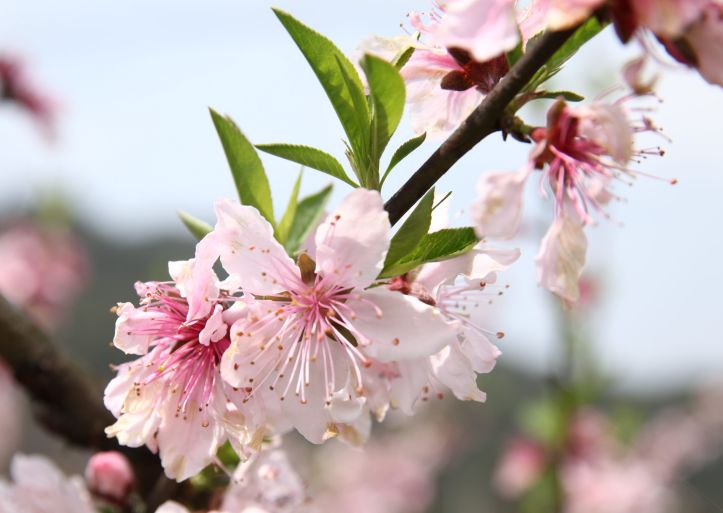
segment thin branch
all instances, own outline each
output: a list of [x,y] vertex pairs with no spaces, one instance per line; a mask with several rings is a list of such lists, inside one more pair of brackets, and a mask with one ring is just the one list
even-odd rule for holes
[[146,492],[162,472],[158,458],[144,448],[128,448],[119,445],[116,440],[107,438],[103,429],[116,421],[101,401],[102,391],[89,378],[85,371],[60,351],[47,335],[0,294],[0,359],[4,360],[12,370],[16,381],[25,388],[33,402],[38,420],[47,428],[74,445],[95,450],[116,450],[124,453],[133,463],[141,493]]
[[546,33],[533,43],[505,76],[483,100],[483,101],[391,198],[387,202],[384,208],[388,211],[391,223],[396,223],[460,158],[486,137],[499,129],[499,121],[506,107],[524,87],[533,76],[568,39],[575,31],[576,27],[565,31]]

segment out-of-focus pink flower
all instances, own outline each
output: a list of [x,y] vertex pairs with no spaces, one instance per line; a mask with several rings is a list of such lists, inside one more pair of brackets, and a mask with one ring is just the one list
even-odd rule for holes
[[129,461],[124,455],[116,451],[95,453],[88,461],[85,471],[85,480],[90,491],[102,499],[108,499],[116,503],[123,504],[133,489],[135,480],[133,470]]
[[222,355],[229,345],[228,328],[236,319],[235,299],[219,288],[217,278],[211,269],[196,265],[196,259],[187,261],[169,262],[169,270],[174,282],[136,283],[136,289],[141,300],[139,308],[125,302],[118,305],[114,345],[128,354],[142,355],[138,360],[117,366],[118,374],[108,385],[105,392],[105,405],[119,420],[105,430],[108,435],[117,437],[120,443],[133,447],[145,444],[152,450],[158,450],[167,475],[180,481],[196,474],[212,461],[219,447],[228,440],[237,452],[243,456],[260,445],[267,420],[258,396],[249,405],[249,391],[234,389],[221,379],[219,366]]
[[229,276],[225,283],[242,289],[247,298],[256,298],[246,306],[247,311],[230,329],[231,344],[224,354],[221,364],[223,378],[233,387],[250,389],[252,397],[264,389],[271,392],[286,419],[311,442],[319,443],[330,436],[339,435],[358,443],[365,439],[370,428],[367,399],[373,392],[380,366],[388,376],[414,371],[413,365],[402,371],[402,364],[432,355],[456,339],[456,326],[445,319],[437,309],[413,297],[372,286],[382,268],[391,238],[391,228],[379,192],[357,189],[316,229],[314,254],[316,261],[304,253],[296,264],[273,237],[273,229],[254,208],[223,200],[216,204],[217,223],[215,229],[198,245],[208,248],[210,266],[218,255]]
[[578,281],[585,262],[586,244],[583,226],[594,222],[593,212],[609,217],[604,208],[615,196],[610,186],[616,181],[627,183],[638,175],[627,164],[635,157],[663,154],[660,148],[634,149],[634,135],[639,132],[658,131],[647,117],[635,122],[630,121],[623,104],[627,97],[614,103],[597,103],[577,108],[570,107],[562,100],[558,100],[548,111],[547,127],[532,130],[532,137],[537,143],[530,155],[528,165],[520,171],[485,175],[480,179],[478,200],[472,207],[472,215],[479,237],[510,237],[516,233],[521,214],[523,185],[534,170],[541,170],[540,189],[543,195],[548,197],[547,184],[555,202],[555,220],[546,234],[537,258],[538,282],[568,302],[575,302],[578,297]]
[[29,112],[38,122],[48,135],[52,134],[55,119],[55,106],[53,101],[37,88],[29,78],[24,64],[17,58],[6,55],[0,55],[0,99],[13,102]]
[[19,401],[17,388],[9,370],[4,363],[0,359],[0,432],[2,436],[0,439],[0,466],[5,466],[10,457],[15,451],[20,439],[21,429],[21,423],[19,407]]
[[0,233],[0,292],[12,303],[30,315],[35,321],[48,330],[54,328],[61,320],[67,308],[83,287],[88,270],[88,263],[86,255],[80,242],[67,230],[45,226],[35,223],[26,222],[11,226]]
[[68,479],[62,473],[52,462],[41,456],[29,456],[18,454],[13,459],[11,466],[12,483],[0,481],[0,510],[4,513],[49,513],[95,513],[95,509],[89,494],[85,488],[82,479],[77,476]]
[[320,511],[342,511],[346,513],[421,513],[427,510],[436,494],[436,477],[440,468],[449,459],[451,449],[450,434],[442,428],[425,424],[423,428],[418,426],[409,427],[400,432],[393,432],[376,437],[361,451],[338,444],[323,447],[318,455],[317,471],[312,474],[316,485],[312,504]]
[[518,497],[528,490],[541,476],[547,464],[547,456],[540,444],[531,439],[523,437],[519,437],[512,440],[505,449],[495,471],[494,478],[494,485],[503,497],[514,498]]
[[692,50],[693,63],[705,80],[711,83],[723,86],[723,2],[711,1],[704,10],[700,18],[689,26],[684,33],[683,40]]

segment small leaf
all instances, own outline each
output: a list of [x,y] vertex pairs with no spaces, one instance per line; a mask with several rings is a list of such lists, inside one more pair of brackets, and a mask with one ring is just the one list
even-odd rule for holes
[[274,226],[275,224],[271,194],[269,183],[261,161],[253,146],[230,118],[221,115],[210,108],[212,118],[228,160],[241,203],[257,208],[262,215]]
[[308,196],[299,201],[296,209],[296,213],[287,238],[285,246],[287,250],[292,254],[296,252],[312,230],[314,229],[322,214],[332,192],[332,186],[329,185],[320,191],[314,194]]
[[209,233],[213,230],[212,226],[205,222],[183,211],[178,211],[179,218],[194,237],[199,240]]
[[578,102],[584,100],[584,97],[574,92],[570,91],[545,91],[538,93],[537,99],[557,99],[558,97],[562,97],[566,100],[572,102]]
[[321,150],[311,147],[302,145],[282,144],[262,144],[256,146],[257,149],[275,156],[298,163],[304,166],[319,170],[341,180],[354,187],[359,187],[356,183],[348,177],[340,163],[331,155]]
[[428,232],[431,222],[432,209],[434,200],[434,188],[432,188],[421,200],[392,238],[385,262],[385,268],[390,267],[415,249],[420,241]]
[[286,242],[290,228],[296,215],[299,190],[303,174],[303,170],[299,175],[292,190],[287,208],[278,224],[276,231],[276,239],[283,244]]
[[406,273],[424,263],[445,260],[464,254],[472,249],[479,242],[472,227],[452,228],[444,229],[425,235],[412,253],[408,255],[387,269],[384,269],[380,275],[382,279]]
[[[364,95],[363,85],[354,67],[340,50],[330,40],[294,18],[289,14],[278,9],[272,9],[305,57],[319,80],[334,108],[352,146],[358,150],[364,146],[370,117]],[[340,66],[344,72],[340,73]]]
[[392,64],[398,69],[396,70],[401,70],[411,58],[415,51],[415,47],[408,47],[397,54],[392,61]]
[[[520,42],[511,50],[506,54],[508,64],[510,68],[516,63],[523,54],[523,41],[521,36],[520,38]],[[530,44],[534,38],[534,37],[527,43]]]
[[395,66],[380,58],[368,54],[361,60],[361,65],[367,77],[373,107],[372,122],[373,127],[372,138],[372,155],[380,157],[389,140],[397,128],[403,114],[406,92],[404,81]]
[[381,181],[382,185],[393,168],[400,162],[420,146],[426,140],[426,132],[403,143],[395,152],[392,157]]

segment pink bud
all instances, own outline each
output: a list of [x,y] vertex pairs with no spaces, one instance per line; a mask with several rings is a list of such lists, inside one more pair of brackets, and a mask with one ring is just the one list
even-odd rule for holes
[[123,503],[127,498],[134,486],[134,476],[132,468],[127,458],[120,453],[115,451],[97,453],[91,457],[86,467],[85,476],[89,490],[99,497]]

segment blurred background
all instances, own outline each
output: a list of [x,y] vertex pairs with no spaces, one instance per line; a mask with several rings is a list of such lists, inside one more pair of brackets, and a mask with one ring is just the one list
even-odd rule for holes
[[[107,364],[121,361],[120,353],[109,347],[115,317],[108,311],[116,302],[134,300],[133,281],[166,278],[166,261],[191,257],[194,241],[176,218],[180,208],[210,222],[213,200],[236,195],[224,157],[208,114],[208,106],[232,116],[253,143],[290,142],[320,147],[344,161],[340,127],[316,79],[269,8],[280,6],[326,35],[349,54],[366,35],[400,35],[407,11],[428,9],[426,2],[367,0],[363,2],[273,2],[133,0],[113,4],[76,0],[53,3],[5,0],[0,19],[0,55],[19,60],[41,98],[36,100],[54,115],[50,125],[41,107],[33,115],[12,102],[0,102],[0,224],[12,237],[0,243],[0,265],[9,276],[10,241],[20,239],[42,273],[56,265],[69,280],[38,292],[46,303],[60,302],[63,313],[46,324],[60,342],[104,382],[112,375]],[[516,511],[533,489],[495,477],[511,447],[519,450],[523,469],[544,468],[539,455],[557,442],[576,433],[555,433],[555,402],[570,388],[585,411],[570,413],[567,424],[595,431],[599,439],[615,438],[615,453],[650,461],[638,453],[665,455],[690,439],[671,435],[657,445],[644,436],[666,410],[665,418],[704,420],[706,435],[723,429],[705,408],[722,404],[709,399],[723,368],[723,343],[720,321],[723,243],[717,229],[723,214],[719,119],[723,118],[720,90],[680,67],[663,70],[657,91],[664,100],[653,117],[671,140],[664,157],[642,162],[641,169],[656,176],[679,179],[675,188],[662,181],[642,179],[631,188],[617,189],[628,201],[612,206],[613,219],[590,230],[585,306],[575,315],[563,312],[555,300],[535,285],[534,259],[541,236],[552,215],[551,206],[528,187],[524,235],[507,245],[522,248],[522,258],[503,278],[511,289],[483,313],[486,327],[506,332],[497,369],[480,381],[489,398],[485,405],[442,400],[407,428],[403,418],[391,423],[383,443],[407,448],[398,455],[409,467],[404,476],[424,468],[419,480],[395,485],[406,498],[388,512]],[[525,161],[529,146],[493,135],[475,148],[438,185],[439,191],[453,191],[450,210],[455,224],[469,223],[466,210],[474,198],[474,184],[483,171],[518,169]],[[620,82],[620,66],[638,53],[635,47],[622,47],[609,28],[578,54],[554,82],[591,98]],[[710,458],[696,458],[664,483],[677,497],[665,502],[670,511],[723,511],[722,462],[716,460],[721,445],[716,438],[705,451]],[[83,456],[42,433],[29,420],[16,437],[21,451],[61,454],[67,467],[82,468]],[[264,156],[278,215],[289,195],[298,166]],[[382,191],[388,198],[437,146],[432,139],[395,170]],[[310,471],[334,459],[336,447],[312,453],[300,445],[297,456]],[[324,174],[307,171],[302,192],[314,192],[330,181]],[[383,472],[363,465],[385,464],[381,448],[354,467],[361,473]],[[670,433],[700,434],[670,420]],[[399,144],[413,135],[404,122],[396,137]],[[333,203],[349,191],[346,185],[336,183]],[[531,110],[527,116],[539,122],[544,111]],[[419,453],[424,445],[437,446],[437,453]],[[42,236],[29,235],[39,218]],[[45,297],[62,288],[68,298]],[[577,348],[572,362],[567,356],[570,345]],[[396,504],[392,498],[381,497],[381,504]],[[429,442],[408,443],[416,435]],[[543,470],[531,482],[544,482]]]

